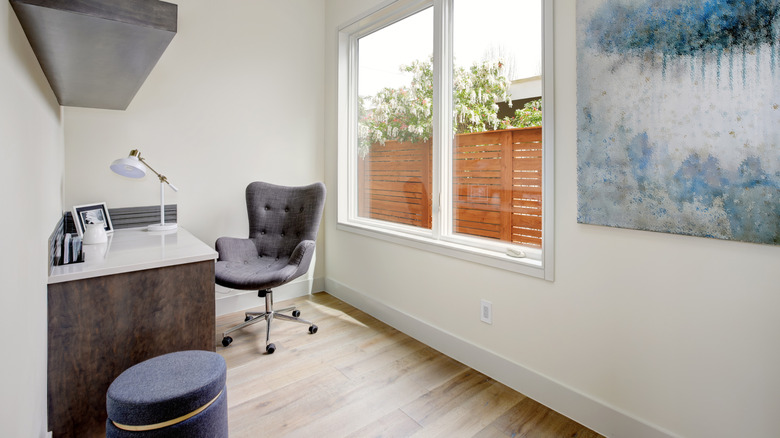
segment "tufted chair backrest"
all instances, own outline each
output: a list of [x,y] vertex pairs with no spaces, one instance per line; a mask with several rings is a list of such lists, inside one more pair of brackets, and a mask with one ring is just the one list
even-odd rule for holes
[[315,241],[322,215],[326,192],[324,184],[318,182],[307,186],[295,187],[280,186],[263,182],[253,182],[246,187],[246,196],[249,224],[249,238],[253,240],[261,257],[289,258],[298,243],[305,240]]

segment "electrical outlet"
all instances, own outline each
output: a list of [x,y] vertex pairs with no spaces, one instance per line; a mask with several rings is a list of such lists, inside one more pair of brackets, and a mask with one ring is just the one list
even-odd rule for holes
[[492,303],[485,300],[481,300],[481,312],[480,317],[481,321],[492,325]]

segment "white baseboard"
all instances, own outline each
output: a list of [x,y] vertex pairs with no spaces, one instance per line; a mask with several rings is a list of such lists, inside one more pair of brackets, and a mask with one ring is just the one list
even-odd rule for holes
[[506,385],[550,408],[608,437],[619,438],[665,438],[676,437],[672,433],[643,421],[526,367],[463,340],[439,328],[426,323],[332,279],[325,279],[325,291],[393,327],[474,369]]
[[[239,290],[231,289],[216,285],[215,291],[216,309],[216,316],[237,312],[264,305],[263,299],[257,297],[257,291],[251,290]],[[307,295],[313,292],[323,291],[325,282],[322,278],[304,278],[302,277],[282,286],[273,289],[274,297],[274,301],[277,302],[298,297]]]

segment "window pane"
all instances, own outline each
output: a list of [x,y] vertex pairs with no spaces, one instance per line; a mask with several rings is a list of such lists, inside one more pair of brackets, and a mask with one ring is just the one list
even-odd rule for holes
[[431,229],[431,216],[432,156],[431,152],[433,76],[432,58],[433,18],[432,7],[358,39],[358,81],[359,107],[357,172],[358,188],[358,216]]
[[542,15],[541,0],[454,0],[453,64],[453,96],[454,128],[452,197],[453,215],[452,229],[456,233],[510,242],[526,246],[540,247],[542,226],[541,201],[542,140],[541,136],[542,60]]

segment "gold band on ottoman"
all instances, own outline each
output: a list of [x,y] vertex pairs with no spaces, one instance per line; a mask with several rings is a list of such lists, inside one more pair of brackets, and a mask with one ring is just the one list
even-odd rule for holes
[[159,429],[180,423],[194,416],[208,408],[211,405],[219,398],[224,390],[223,390],[213,399],[201,407],[189,413],[174,419],[159,423],[148,425],[125,425],[117,423],[112,420],[112,422],[117,428],[128,431],[147,431]]

